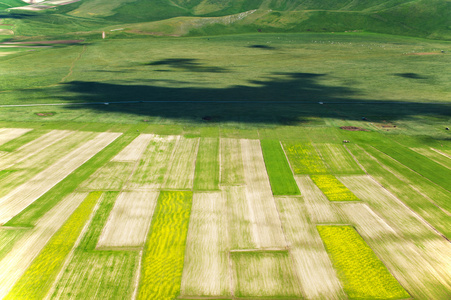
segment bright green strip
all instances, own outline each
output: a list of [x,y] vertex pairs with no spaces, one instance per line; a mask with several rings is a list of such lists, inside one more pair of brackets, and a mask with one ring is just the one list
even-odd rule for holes
[[410,296],[397,281],[353,227],[349,226],[316,226],[334,265],[338,272],[338,275],[343,284],[344,288],[350,299],[399,299],[410,298]]
[[194,190],[215,190],[219,189],[219,139],[215,138],[201,138],[196,163],[195,171],[194,186]]
[[102,193],[103,192],[91,192],[85,199],[59,230],[54,235],[34,260],[30,266],[16,283],[4,300],[23,299],[43,299],[49,290],[68,254],[73,247],[83,227],[88,220],[93,209]]
[[261,140],[262,151],[272,190],[274,195],[300,195],[299,189],[294,179],[292,172],[288,163],[284,152],[281,147],[280,143],[276,140]]
[[360,199],[356,196],[333,175],[311,175],[310,177],[326,196],[330,201],[360,201]]
[[283,145],[288,158],[295,174],[328,174],[329,172],[324,163],[311,143],[284,142],[283,141]]
[[192,192],[184,192],[180,191],[174,192],[164,191],[160,193],[157,205],[152,219],[152,223],[143,256],[138,299],[156,299],[163,300],[175,299],[179,293],[184,260],[185,247],[191,209],[192,203]]

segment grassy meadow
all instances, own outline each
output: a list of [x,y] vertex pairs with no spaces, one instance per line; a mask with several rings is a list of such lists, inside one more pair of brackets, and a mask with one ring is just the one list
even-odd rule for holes
[[436,299],[451,299],[451,253],[451,130],[451,45],[446,13],[449,3],[443,0],[391,1],[222,1],[164,1],[84,0],[41,11],[9,10],[21,1],[1,0],[0,11],[0,299]]

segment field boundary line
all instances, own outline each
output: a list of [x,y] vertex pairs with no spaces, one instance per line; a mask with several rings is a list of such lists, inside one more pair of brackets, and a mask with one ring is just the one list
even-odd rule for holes
[[[428,222],[425,220],[419,215],[400,199],[397,197],[389,190],[383,185],[379,182],[371,175],[367,173],[367,176],[378,185],[384,189],[387,193],[406,208],[421,222],[431,229],[434,233],[443,238],[448,242],[451,243],[451,240],[449,239],[444,235]],[[357,146],[375,161],[379,162],[376,158],[367,152],[362,148],[358,145]],[[383,164],[380,165],[385,169],[390,172],[391,171],[385,168],[387,167]]]
[[440,154],[450,159],[451,159],[451,156],[447,154],[442,152],[437,149],[430,147],[430,149],[438,153],[439,154]]
[[82,56],[87,50],[87,45],[83,45],[83,48],[81,52],[78,56],[71,64],[71,66],[69,70],[69,73],[61,79],[60,83],[64,83],[73,73],[73,69],[74,69],[76,63],[80,60]]
[[[138,259],[138,264],[136,269],[135,271],[136,275],[134,277],[134,289],[132,295],[131,300],[136,300],[137,298],[139,286],[141,275],[141,269],[142,263],[143,251],[144,247],[143,246],[138,255],[137,261]],[[146,234],[148,234],[148,232],[147,230]],[[149,228],[148,230],[150,229],[150,225]]]
[[75,250],[79,245],[84,236],[88,230],[89,226],[90,226],[95,215],[100,206],[100,205],[104,198],[104,193],[103,191],[97,202],[89,218],[79,235],[73,247],[67,256],[61,268],[53,282],[48,292],[44,298],[44,300],[49,300],[55,289],[58,282],[62,277],[64,271],[69,264],[72,259],[74,255]]

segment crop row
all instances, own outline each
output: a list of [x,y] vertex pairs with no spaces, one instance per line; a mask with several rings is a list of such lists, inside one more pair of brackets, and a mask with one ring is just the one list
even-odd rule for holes
[[33,261],[29,267],[16,283],[10,292],[4,299],[43,299],[50,288],[62,265],[66,257],[74,245],[83,227],[87,221],[102,192],[91,192],[85,199],[64,224],[55,234]]
[[152,223],[143,255],[140,281],[138,299],[158,299],[163,300],[176,298],[180,290],[182,272],[183,268],[185,248],[192,203],[192,192],[172,191],[162,191],[159,196],[156,208],[152,219]]
[[396,299],[409,298],[410,296],[405,290],[397,281],[353,227],[349,226],[317,226],[320,235],[336,269],[339,277],[343,283],[345,291],[351,299]]

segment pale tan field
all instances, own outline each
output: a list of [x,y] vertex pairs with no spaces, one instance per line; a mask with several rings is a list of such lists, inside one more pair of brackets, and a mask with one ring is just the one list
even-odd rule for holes
[[243,160],[246,198],[248,202],[250,217],[253,223],[254,241],[258,248],[286,247],[286,243],[280,219],[270,185],[264,162],[259,140],[241,140],[242,156]]
[[309,176],[297,175],[295,179],[305,202],[305,206],[309,214],[309,217],[312,222],[316,224],[336,223],[340,223],[342,220],[341,216],[336,212],[332,204],[322,192],[314,183]]
[[125,162],[136,161],[140,159],[150,141],[154,138],[154,134],[141,134],[136,138],[127,146],[112,159],[112,161],[121,162]]
[[159,193],[154,191],[124,191],[119,195],[111,212],[108,220],[100,236],[97,246],[98,249],[121,247],[142,247],[145,242],[148,229],[150,225],[156,202]]
[[219,296],[230,295],[230,286],[227,215],[226,199],[221,192],[207,192],[203,193],[195,193],[193,197],[193,204],[190,219],[186,248],[183,274],[182,278],[181,293],[182,296]]
[[279,208],[285,233],[286,234],[295,271],[300,283],[304,296],[308,299],[345,299],[346,297],[339,280],[316,228],[315,223],[310,220],[308,211],[301,198],[291,198],[287,197],[277,199],[277,204]]
[[30,180],[24,184],[18,187],[0,199],[0,204],[2,208],[0,212],[0,224],[3,224],[13,217],[28,206],[59,182],[79,167],[98,152],[109,144],[121,134],[114,133],[101,133],[96,138],[85,143],[67,155],[57,162],[35,176]]
[[220,138],[220,185],[231,185],[244,184],[244,174],[240,140],[238,139]]
[[159,189],[164,182],[164,179],[168,169],[168,165],[175,148],[175,146],[180,137],[178,136],[154,136],[153,140],[149,143],[148,147],[143,154],[139,163],[134,173],[126,187],[132,189]]
[[193,185],[195,166],[199,142],[199,138],[185,138],[181,137],[177,142],[175,149],[170,160],[168,171],[165,178],[165,181],[162,187],[168,189],[177,189],[181,190],[192,189]]
[[[72,213],[85,198],[88,193],[73,193],[64,199],[56,206],[49,211],[39,220],[34,228],[29,230],[14,246],[12,250],[0,261],[0,300],[7,294],[14,284],[20,277],[52,236],[63,224]],[[1,230],[20,230],[18,229],[0,229]]]
[[387,266],[392,273],[414,298],[423,299],[448,299],[451,286],[451,260],[451,244],[435,231],[420,217],[414,213],[399,200],[382,187],[369,176],[353,176],[351,177],[341,177],[342,182],[354,193],[368,204],[370,209],[344,204],[340,205],[352,222],[354,222],[360,234]]
[[32,129],[13,128],[0,128],[0,145],[4,144],[9,141],[14,139],[22,135],[31,130]]

